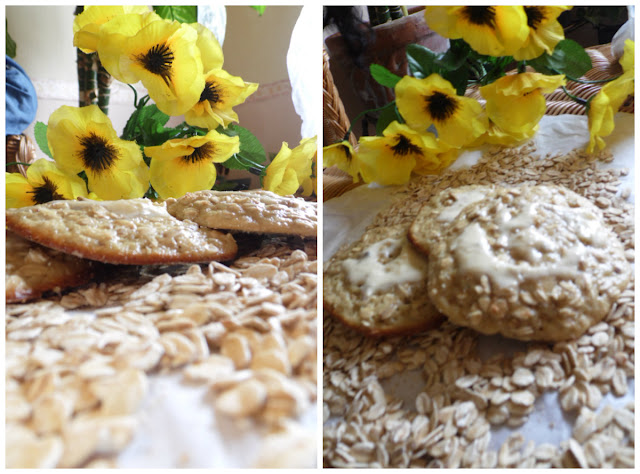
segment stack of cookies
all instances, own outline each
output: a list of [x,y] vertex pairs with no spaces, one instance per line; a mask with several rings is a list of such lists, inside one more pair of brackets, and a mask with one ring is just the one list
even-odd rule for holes
[[234,236],[239,232],[258,234],[290,234],[308,238],[316,238],[317,209],[315,203],[291,196],[279,196],[268,191],[255,190],[235,192],[201,191],[159,203],[146,199],[135,199],[111,201],[95,201],[81,198],[75,201],[58,201],[6,211],[7,239],[6,288],[6,302],[18,302],[34,299],[51,290],[59,290],[88,283],[101,264],[130,265],[151,265],[185,263],[202,263],[233,260],[239,250]]
[[427,202],[410,225],[371,228],[356,242],[338,252],[324,268],[324,309],[350,326],[368,335],[408,334],[435,327],[446,317],[454,323],[487,334],[498,334],[521,340],[558,341],[575,339],[604,318],[631,278],[631,268],[625,257],[623,247],[614,233],[605,224],[600,210],[588,200],[561,186],[547,185],[525,185],[518,187],[472,185],[443,190]]

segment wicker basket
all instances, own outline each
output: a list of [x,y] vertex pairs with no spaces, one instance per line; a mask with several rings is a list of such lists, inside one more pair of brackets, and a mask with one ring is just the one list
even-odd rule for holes
[[[36,147],[34,141],[26,135],[23,134],[19,135],[6,135],[6,163],[20,162],[21,163],[33,163],[36,159]],[[27,166],[21,165],[13,165],[6,167],[6,172],[19,173],[26,177]]]
[[[350,126],[349,119],[345,116],[338,92],[333,82],[328,64],[329,59],[326,51],[323,56],[324,86],[324,104],[323,108],[324,116],[324,145],[330,144],[342,139]],[[586,80],[600,80],[618,76],[622,71],[621,66],[612,57],[610,43],[585,49],[592,61],[593,68],[582,77]],[[351,176],[335,167],[324,169],[323,178],[323,201],[342,195],[347,191],[362,184],[353,182]],[[561,88],[545,96],[547,100],[546,115],[559,115],[564,114],[585,115],[585,108],[568,97]],[[570,82],[566,87],[573,95],[585,99],[592,97],[600,90],[603,84],[582,84]],[[634,99],[631,95],[621,107],[620,111],[634,114]],[[478,99],[482,104],[484,101],[477,90],[469,89],[465,95]]]

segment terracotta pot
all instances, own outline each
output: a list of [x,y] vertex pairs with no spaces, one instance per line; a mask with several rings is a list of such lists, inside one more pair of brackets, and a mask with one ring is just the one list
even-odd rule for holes
[[[408,71],[406,55],[406,46],[415,43],[423,45],[436,52],[446,51],[449,45],[448,40],[438,35],[430,29],[425,22],[423,8],[405,17],[373,27],[376,38],[364,54],[364,67],[360,68],[356,66],[340,33],[326,37],[325,42],[330,61],[330,69],[348,115],[352,120],[362,111],[383,106],[394,98],[393,91],[378,84],[371,76],[369,70],[370,64],[381,64],[399,76],[407,75]],[[371,125],[369,129],[370,134],[374,134],[377,114],[366,115],[365,122]],[[354,133],[358,136],[363,134],[358,124],[354,124]]]

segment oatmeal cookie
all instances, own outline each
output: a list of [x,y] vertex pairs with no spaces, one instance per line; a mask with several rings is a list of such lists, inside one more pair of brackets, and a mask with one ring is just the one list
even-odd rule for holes
[[299,235],[305,237],[317,237],[317,204],[292,196],[280,196],[267,190],[231,191],[216,191],[207,190],[189,193],[180,198],[166,200],[168,213],[180,219],[187,219],[209,228],[258,233],[270,233]]
[[486,334],[499,334],[522,340],[562,341],[577,338],[591,326],[604,318],[613,303],[630,281],[631,269],[625,257],[623,247],[614,233],[604,224],[601,212],[590,201],[561,186],[524,186],[499,190],[489,198],[471,204],[452,222],[440,241],[431,250],[429,264],[429,293],[435,306],[457,324],[469,327]]
[[6,303],[23,302],[38,298],[47,291],[59,291],[71,287],[79,286],[90,282],[95,264],[88,260],[81,259],[41,246],[14,234],[6,231],[6,252],[5,281]]
[[408,238],[422,253],[428,255],[430,246],[440,239],[446,229],[457,216],[465,207],[486,197],[495,189],[495,185],[468,185],[452,188],[448,188],[435,195],[422,207],[409,229]]
[[204,262],[216,260],[229,260],[237,254],[237,245],[232,235],[200,227],[195,223],[176,219],[167,212],[164,204],[152,202],[148,199],[134,199],[111,201],[94,201],[86,199],[53,201],[43,204],[6,210],[6,226],[16,234],[50,248],[84,258],[112,264],[154,264]]
[[325,267],[323,293],[324,309],[351,327],[365,334],[372,335],[407,334],[437,326],[443,319],[429,300],[427,289],[427,259],[415,250],[406,237],[407,225],[371,228],[355,243],[335,254]]

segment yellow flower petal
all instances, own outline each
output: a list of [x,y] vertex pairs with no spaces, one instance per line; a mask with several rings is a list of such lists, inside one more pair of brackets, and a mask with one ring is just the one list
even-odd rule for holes
[[437,131],[439,139],[454,147],[461,147],[469,143],[486,131],[488,124],[487,119],[479,102],[474,99],[456,95],[456,91],[451,84],[437,74],[433,74],[423,80],[408,76],[403,77],[395,86],[396,102],[399,112],[409,126],[416,130],[426,131],[433,123]]
[[226,70],[218,69],[209,71],[205,76],[205,82],[197,103],[185,113],[185,121],[191,125],[209,129],[214,129],[221,125],[226,128],[232,122],[238,122],[238,115],[231,109],[242,103],[258,89],[258,83],[246,83],[239,77],[231,76]]
[[422,134],[422,139],[425,151],[422,156],[417,157],[416,165],[413,171],[418,174],[424,175],[435,174],[439,173],[453,163],[457,158],[460,152],[460,148],[452,147],[437,139],[434,134],[430,133]]
[[348,141],[344,141],[324,147],[323,148],[323,163],[324,167],[336,166],[341,170],[349,174],[353,179],[353,183],[359,181],[359,164],[352,146]]
[[263,188],[267,190],[283,196],[288,195],[293,195],[298,189],[300,185],[296,171],[290,167],[290,163],[292,152],[287,143],[283,142],[280,150],[267,167],[263,181]]
[[100,37],[100,27],[114,18],[121,15],[130,13],[139,14],[149,13],[149,6],[134,6],[126,5],[124,6],[85,6],[83,12],[75,16],[73,24],[74,40],[73,44],[84,52],[89,53],[96,51]]
[[524,8],[527,18],[527,23],[529,26],[529,33],[527,38],[523,45],[515,51],[511,52],[515,60],[526,60],[536,58],[545,53],[552,54],[557,43],[564,39],[564,31],[562,26],[557,20],[558,16],[563,12],[573,7],[570,6],[525,6]]
[[441,6],[426,6],[425,11],[425,19],[430,28],[445,37],[453,39],[461,38],[480,54],[495,56],[503,56],[510,55],[512,51],[520,47],[526,39],[528,34],[528,27],[523,7],[519,6],[455,6],[451,7]]
[[208,71],[222,68],[224,59],[222,48],[213,33],[205,26],[199,23],[193,23],[189,25],[194,28],[198,33],[197,46],[200,51],[204,71]]
[[546,110],[546,101],[542,93],[550,93],[565,83],[564,75],[548,76],[543,74],[526,72],[522,73],[504,76],[489,84],[480,88],[480,92],[486,100],[486,111],[490,120],[504,132],[517,135],[528,135],[529,131],[539,122]]
[[617,79],[605,84],[602,88],[591,101],[589,106],[588,117],[590,137],[590,141],[587,147],[587,152],[592,153],[596,147],[601,151],[606,145],[602,137],[610,135],[615,128],[614,117],[617,112],[628,96],[634,92],[634,80],[625,73]]
[[623,69],[624,73],[629,74],[633,77],[634,73],[634,52],[635,50],[634,41],[630,39],[625,40],[623,54],[619,61]]
[[317,158],[317,137],[315,136],[310,138],[302,139],[299,145],[292,150],[291,161],[291,166],[296,172],[298,180],[302,189],[301,195],[306,196],[311,195],[314,190],[312,179],[314,172],[314,164]]
[[215,184],[217,176],[215,164],[211,161],[205,161],[193,163],[189,163],[179,160],[152,160],[150,168],[152,185],[162,199],[173,197],[177,198],[183,196],[189,192],[211,189]]
[[6,204],[6,208],[16,208],[29,206],[37,204],[33,198],[34,196],[34,190],[33,186],[29,184],[26,178],[21,173],[11,173],[5,172]]
[[489,128],[485,134],[476,142],[471,146],[478,146],[484,143],[487,143],[496,145],[509,146],[509,147],[519,145],[530,139],[535,135],[539,128],[539,124],[536,124],[532,127],[521,132],[513,131],[506,131],[494,123],[491,122]]
[[210,189],[215,184],[216,176],[216,171],[214,163],[220,163],[226,161],[235,153],[239,152],[239,138],[224,135],[212,130],[204,136],[198,136],[182,139],[176,139],[170,140],[159,146],[145,147],[145,154],[151,158],[150,173],[150,180],[153,187],[163,199],[170,197],[180,197],[189,192]]

